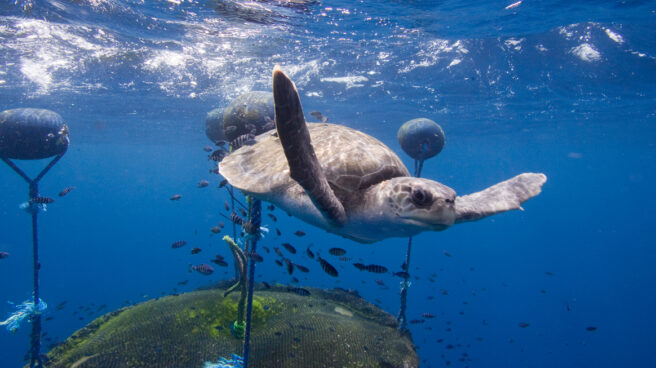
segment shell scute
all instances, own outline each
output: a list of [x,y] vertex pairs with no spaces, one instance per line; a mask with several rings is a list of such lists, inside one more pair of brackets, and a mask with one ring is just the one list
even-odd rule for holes
[[[353,193],[390,178],[410,175],[406,167],[395,153],[381,142],[366,134],[344,126],[324,123],[309,123],[308,126],[314,150],[328,181],[342,201],[350,198]],[[289,167],[279,140],[271,131],[256,137],[256,144],[242,147],[229,155],[220,164],[220,172],[233,186],[248,192],[261,194],[280,195],[296,183],[289,177]]]

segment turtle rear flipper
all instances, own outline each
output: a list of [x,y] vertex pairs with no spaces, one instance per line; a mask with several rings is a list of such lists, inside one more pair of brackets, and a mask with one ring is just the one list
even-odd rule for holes
[[539,173],[523,173],[512,178],[494,185],[482,191],[456,198],[456,223],[478,220],[491,215],[498,213],[516,209],[522,209],[521,204],[531,198],[539,194],[542,186],[546,181],[546,175]]
[[330,187],[313,149],[310,136],[305,120],[298,93],[294,84],[277,65],[273,72],[273,90],[275,110],[275,121],[277,132],[285,154],[290,170],[290,177],[302,186],[314,204],[328,220],[338,226],[343,226],[346,221],[346,215],[343,206]]

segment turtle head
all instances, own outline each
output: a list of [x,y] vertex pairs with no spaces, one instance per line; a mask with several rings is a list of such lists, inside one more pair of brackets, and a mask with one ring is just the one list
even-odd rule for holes
[[456,192],[452,189],[435,181],[427,179],[410,177],[399,177],[388,180],[382,189],[386,206],[396,219],[407,227],[415,228],[418,232],[426,230],[441,231],[454,224],[456,215],[455,206]]

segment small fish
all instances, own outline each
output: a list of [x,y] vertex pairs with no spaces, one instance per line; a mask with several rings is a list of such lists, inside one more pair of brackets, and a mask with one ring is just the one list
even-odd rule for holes
[[230,142],[230,144],[233,149],[234,150],[246,145],[252,145],[256,143],[255,138],[253,134],[248,134],[248,133],[239,136]]
[[213,152],[208,156],[208,160],[213,160],[211,161],[219,162],[223,160],[229,153],[229,152],[222,148],[217,150]]
[[225,257],[219,254],[216,254],[215,257],[215,259],[221,260],[225,259],[223,258]]
[[75,186],[68,186],[61,190],[58,195],[60,197],[62,197],[66,195],[76,188]]
[[394,276],[397,276],[403,278],[409,278],[410,276],[408,272],[404,271],[401,271],[393,273]]
[[282,243],[282,246],[289,252],[293,254],[296,254],[297,252],[296,250],[291,244],[287,243]]
[[315,257],[314,253],[313,253],[309,247],[306,250],[306,254],[312,259],[316,258]]
[[263,250],[264,249],[267,254],[270,253],[270,249],[266,246],[262,246]]
[[219,174],[219,170],[218,167],[214,167],[216,168],[209,169],[209,173],[212,174]]
[[205,180],[200,180],[198,183],[198,188],[204,188],[208,186],[209,185],[209,181]]
[[221,228],[218,226],[214,226],[210,228],[210,230],[213,234],[217,234],[221,232]]
[[329,119],[324,116],[323,116],[321,112],[317,111],[313,111],[309,113],[319,121],[323,123],[327,122],[328,120]]
[[294,264],[287,258],[285,258],[284,261],[286,264],[288,274],[291,275],[293,274],[294,266]]
[[232,222],[238,225],[243,225],[245,222],[241,217],[234,212],[231,212],[230,217],[231,222]]
[[227,201],[225,201],[223,202],[224,206],[224,207],[226,211],[230,211],[230,206]]
[[208,153],[213,151],[213,148],[211,146],[207,145],[208,146],[204,146],[203,149],[205,152],[209,152]]
[[338,271],[329,263],[319,256],[317,257],[319,262],[321,266],[325,273],[333,277],[337,277],[338,275]]
[[443,254],[448,257],[449,257],[453,256],[446,250],[443,250]]
[[301,237],[306,235],[306,233],[300,230],[298,230],[294,232],[295,235]]
[[4,251],[0,251],[0,259],[4,259],[8,258],[10,254],[9,253]]
[[302,265],[298,264],[294,264],[294,265],[298,270],[302,272],[307,273],[310,271],[309,268],[306,267]]
[[258,262],[259,263],[263,262],[263,257],[255,252],[249,252],[248,255],[254,262]]
[[247,217],[248,214],[244,209],[240,208],[239,211],[242,216],[243,217]]
[[220,222],[219,220],[218,225],[220,228],[224,228],[225,226],[225,225],[221,220]]
[[272,288],[271,287],[271,285],[265,281],[262,281],[263,286],[268,289]]
[[377,284],[381,286],[384,286],[385,285],[384,281],[380,279],[377,279],[375,280],[376,284]]
[[431,313],[425,312],[427,313],[422,313],[422,317],[431,319],[436,317],[435,316],[435,315]]
[[190,270],[199,272],[200,274],[205,275],[209,275],[213,273],[214,271],[213,267],[207,264],[203,263],[202,263],[198,265],[191,265]]
[[340,261],[344,262],[348,262],[352,260],[352,258],[350,257],[344,256],[342,256],[338,258]]
[[517,325],[521,328],[526,328],[530,326],[530,323],[524,322],[522,322]]
[[227,267],[228,265],[228,264],[225,260],[221,259],[214,259],[210,262],[217,264],[219,266],[223,267]]
[[295,293],[301,296],[308,296],[311,294],[309,290],[303,288],[297,287],[288,287],[287,291]]
[[335,247],[334,248],[330,248],[329,251],[330,254],[336,256],[342,256],[347,253],[346,252],[344,249]]
[[201,252],[202,249],[198,247],[193,247],[195,248],[192,248],[191,252],[192,256],[193,254],[197,254]]
[[189,280],[185,280],[177,282],[177,285],[185,285],[187,284]]
[[275,206],[271,204],[272,205],[268,205],[267,208],[269,211],[273,211],[275,208]]
[[279,229],[277,227],[276,230],[277,236],[281,236],[281,233]]
[[590,326],[586,328],[586,331],[588,331],[592,332],[597,330],[597,327],[595,326]]
[[183,240],[179,240],[181,241],[177,241],[171,244],[171,248],[175,248],[173,249],[179,248],[187,244],[187,242]]
[[269,218],[271,218],[272,221],[277,222],[277,220],[276,216],[270,213],[267,214]]
[[386,267],[378,265],[372,264],[365,266],[365,270],[369,272],[376,273],[384,273],[388,272],[388,269]]
[[283,265],[283,263],[279,260],[275,260],[275,262],[277,265],[282,267]]
[[64,301],[60,303],[56,306],[56,310],[61,310],[66,306],[67,302],[68,301]]
[[176,194],[169,198],[169,199],[173,201],[176,201],[182,198],[182,195],[178,194]]
[[423,323],[426,321],[422,319],[414,319],[409,321],[410,324],[418,324]]
[[548,276],[554,276],[554,273],[553,272],[545,271],[545,274]]
[[54,202],[54,199],[49,197],[35,197],[33,198],[32,198],[28,201],[32,204],[49,204]]
[[355,263],[353,264],[358,270],[362,271],[365,270],[367,266],[361,263]]
[[218,187],[219,189],[225,187],[227,185],[228,181],[225,179],[220,182]]
[[274,247],[274,251],[278,256],[283,257],[285,256],[283,254],[279,247]]
[[294,277],[292,277],[292,283],[294,283],[298,284],[299,282],[298,278]]

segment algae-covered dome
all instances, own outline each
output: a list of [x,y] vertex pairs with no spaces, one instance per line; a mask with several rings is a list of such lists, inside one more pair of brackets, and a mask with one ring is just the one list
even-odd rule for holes
[[[254,295],[253,321],[251,337],[251,352],[249,366],[254,367],[387,367],[419,367],[419,360],[409,336],[398,332],[396,319],[354,294],[342,290],[298,289],[282,287],[268,289],[259,288]],[[49,368],[75,367],[79,368],[142,367],[202,367],[205,361],[217,361],[220,356],[230,357],[232,353],[241,353],[241,341],[232,335],[229,327],[235,319],[237,307],[237,294],[223,298],[224,289],[211,289],[164,297],[115,311],[98,318],[82,329],[76,332],[62,344],[48,353]]]

